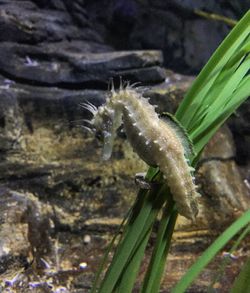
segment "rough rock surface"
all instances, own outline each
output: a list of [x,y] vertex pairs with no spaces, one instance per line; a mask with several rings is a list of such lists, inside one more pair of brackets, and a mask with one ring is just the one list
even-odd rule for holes
[[141,51],[96,53],[72,52],[70,49],[58,51],[57,46],[47,48],[24,45],[19,45],[5,42],[0,45],[0,53],[1,57],[0,66],[3,75],[10,79],[19,81],[19,82],[44,86],[56,86],[64,88],[74,88],[91,87],[101,85],[106,88],[108,79],[112,77],[115,78],[120,76],[131,81],[149,82],[154,83],[163,81],[165,77],[164,69],[158,67],[162,62],[162,54],[158,51]]
[[[133,153],[122,132],[116,141],[111,161],[105,162],[101,161],[101,142],[85,133],[81,127],[88,115],[79,105],[87,100],[99,107],[105,100],[108,80],[112,76],[117,86],[120,76],[133,82],[139,81],[148,87],[145,94],[150,97],[150,102],[159,106],[158,111],[174,112],[184,94],[193,78],[172,73],[162,67],[163,59],[161,52],[156,50],[115,51],[110,45],[125,49],[133,42],[136,48],[164,48],[165,62],[180,60],[176,37],[171,34],[180,24],[173,12],[177,8],[184,13],[188,1],[172,3],[168,13],[163,9],[162,14],[167,14],[162,31],[159,13],[163,5],[161,1],[148,1],[150,9],[142,5],[136,26],[134,21],[135,1],[116,1],[116,5],[107,4],[105,11],[93,1],[66,1],[60,0],[44,1],[4,1],[0,2],[0,218],[0,292],[62,292],[81,293],[88,292],[98,265],[109,242],[135,198],[138,188],[133,182],[135,173],[146,170],[147,166]],[[163,283],[163,292],[167,292],[208,244],[249,205],[249,195],[235,162],[234,142],[228,129],[224,128],[212,140],[199,164],[197,179],[203,196],[200,200],[201,210],[197,223],[193,225],[183,217],[179,217],[166,276]],[[232,263],[225,278],[218,285],[226,290],[237,273],[249,249],[247,245],[238,254],[238,259]],[[193,288],[195,292],[203,290],[213,277],[223,255],[219,255],[213,264],[206,269]],[[240,118],[231,119],[230,126],[236,138],[244,129],[244,138],[248,136],[246,128],[247,118],[246,109],[242,109]],[[175,48],[177,56],[167,55],[166,41]],[[195,32],[198,26],[184,28],[180,25],[179,32]],[[204,53],[194,66],[199,66],[208,55]],[[137,28],[143,27],[148,20],[147,34]],[[186,22],[191,21],[193,16],[190,10]],[[167,38],[159,45],[167,28]],[[147,262],[147,257],[139,278],[141,278]],[[151,12],[158,17],[149,18]],[[122,10],[123,5],[128,5],[126,10]],[[123,19],[120,11],[126,12]],[[121,38],[115,38],[122,32]],[[185,60],[192,60],[191,55]]]
[[250,183],[250,147],[249,149],[250,141],[250,103],[249,98],[236,112],[230,119],[229,122],[229,126],[233,134],[235,143],[236,145],[236,160],[239,165],[243,168],[244,168],[245,173],[245,177]]
[[159,49],[163,51],[165,63],[167,67],[183,73],[197,73],[207,61],[210,56],[229,31],[230,27],[224,23],[205,18],[198,15],[196,11],[202,11],[225,16],[234,19],[240,19],[244,13],[248,10],[250,4],[249,0],[243,1],[237,1],[233,0],[225,1],[216,1],[212,0],[208,1],[173,0],[169,1],[161,0],[138,1],[134,0],[106,0],[102,2],[105,6],[105,10],[100,6],[99,1],[93,0],[87,0],[86,7],[93,22],[97,23],[96,28],[116,49],[125,49]]
[[183,73],[197,73],[205,63],[214,50],[223,39],[230,29],[225,23],[204,18],[197,14],[197,11],[202,11],[219,14],[237,20],[249,9],[249,0],[243,1],[232,0],[228,1],[181,1],[177,0],[167,1],[162,0],[152,1],[124,0],[105,0],[101,1],[91,0],[84,1],[80,0],[74,1],[57,0],[49,1],[45,0],[41,1],[32,0],[28,1],[17,0],[11,1],[5,1],[0,2],[0,40],[6,42],[15,42],[33,45],[50,42],[56,44],[59,51],[70,43],[72,48],[79,51],[98,52],[111,51],[112,47],[119,50],[130,49],[155,49],[162,50],[167,67]]
[[[2,288],[16,288],[17,292],[39,292],[44,289],[51,293],[63,288],[73,292],[87,292],[91,285],[93,275],[108,243],[134,199],[138,188],[133,182],[135,173],[146,170],[146,166],[132,151],[122,134],[117,140],[111,161],[101,162],[101,143],[76,126],[81,122],[75,120],[86,118],[87,114],[79,107],[79,103],[88,100],[98,105],[104,102],[106,93],[102,90],[74,90],[26,85],[17,83],[1,91],[6,94],[4,111],[1,116],[5,123],[1,130],[2,141],[7,141],[1,148],[0,175],[2,204],[1,214],[6,215],[0,224],[2,254],[0,255]],[[203,195],[200,203],[202,208],[197,223],[193,226],[183,217],[179,218],[169,265],[170,269],[183,253],[183,258],[177,273],[170,272],[164,286],[165,290],[175,282],[188,266],[207,245],[215,235],[224,229],[247,206],[246,188],[238,172],[234,159],[235,154],[230,130],[226,129],[220,132],[212,141],[200,163],[197,176]],[[192,79],[168,72],[165,83],[153,86],[147,90],[151,102],[159,105],[159,111],[174,111],[184,92]],[[244,258],[244,252],[238,261],[232,264],[235,274]],[[206,270],[209,275],[217,267],[214,265]],[[215,232],[214,224],[220,223]]]

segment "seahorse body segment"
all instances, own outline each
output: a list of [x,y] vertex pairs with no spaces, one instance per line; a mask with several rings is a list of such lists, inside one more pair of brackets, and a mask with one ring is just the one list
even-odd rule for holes
[[167,182],[176,203],[179,213],[187,218],[194,220],[198,212],[198,207],[196,198],[199,196],[194,183],[192,175],[193,168],[189,166],[188,161],[184,155],[188,156],[188,151],[185,147],[179,134],[181,131],[170,118],[161,119],[155,111],[155,107],[148,102],[148,99],[144,98],[139,91],[130,86],[125,86],[116,91],[112,88],[110,97],[107,99],[105,104],[97,109],[92,104],[86,104],[83,106],[93,113],[93,119],[89,121],[90,125],[97,130],[101,130],[104,137],[104,143],[103,156],[105,160],[111,156],[113,143],[116,131],[123,121],[128,139],[134,150],[149,166],[158,166]]

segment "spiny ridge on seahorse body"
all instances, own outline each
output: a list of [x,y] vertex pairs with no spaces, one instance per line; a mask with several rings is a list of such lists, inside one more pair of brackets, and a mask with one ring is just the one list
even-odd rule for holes
[[89,103],[82,106],[89,110],[93,115],[93,119],[88,121],[93,130],[102,130],[104,141],[103,155],[104,159],[110,158],[114,139],[117,129],[123,122],[128,139],[134,150],[145,162],[151,166],[158,166],[164,177],[176,203],[177,208],[180,214],[190,219],[194,220],[198,212],[198,207],[196,198],[200,196],[196,190],[192,175],[193,168],[189,166],[186,156],[188,156],[190,151],[184,132],[172,118],[167,116],[162,120],[155,111],[155,107],[148,102],[148,99],[144,98],[140,92],[131,85],[122,86],[117,91],[112,88],[110,96],[107,99],[105,104],[97,109],[95,106]]

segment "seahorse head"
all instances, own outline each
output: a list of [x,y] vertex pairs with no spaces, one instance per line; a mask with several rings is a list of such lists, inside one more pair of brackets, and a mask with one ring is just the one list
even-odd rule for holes
[[127,100],[135,99],[135,102],[138,97],[138,93],[133,88],[137,84],[131,85],[127,82],[120,81],[120,88],[117,90],[115,90],[113,81],[111,80],[109,87],[110,89],[107,94],[106,102],[98,108],[89,102],[81,105],[90,112],[91,112],[93,116],[91,120],[86,120],[84,121],[90,125],[90,127],[83,127],[92,132],[96,132],[103,142],[103,158],[106,160],[110,158],[112,152],[113,144],[116,133],[116,131],[122,123],[122,116],[124,108],[126,108]]
[[116,129],[120,126],[121,122],[121,115],[118,114],[118,110],[115,104],[111,102],[109,98],[107,98],[106,103],[97,109],[94,105],[88,102],[82,105],[82,107],[88,110],[93,116],[91,120],[83,120],[91,126],[89,127],[84,126],[84,128],[92,132],[95,132],[103,142],[103,151],[102,156],[104,160],[108,160],[112,153],[114,138],[116,133]]

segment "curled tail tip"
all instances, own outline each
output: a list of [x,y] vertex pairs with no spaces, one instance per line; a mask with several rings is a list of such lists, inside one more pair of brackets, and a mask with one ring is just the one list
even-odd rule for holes
[[199,212],[198,202],[196,200],[194,196],[189,202],[188,204],[183,205],[183,203],[176,202],[177,210],[179,213],[179,214],[188,219],[192,221],[193,222],[195,222]]

